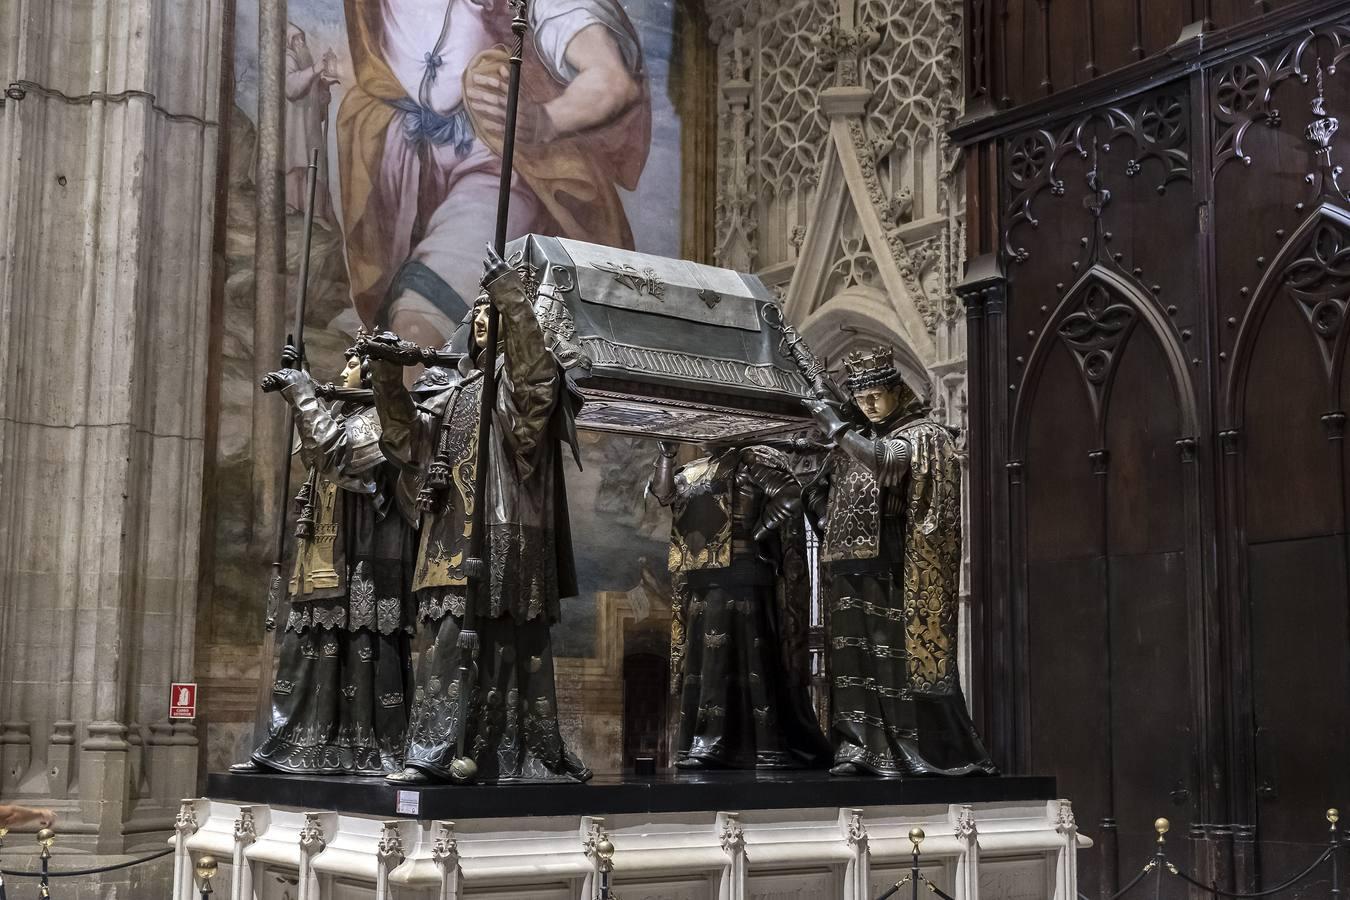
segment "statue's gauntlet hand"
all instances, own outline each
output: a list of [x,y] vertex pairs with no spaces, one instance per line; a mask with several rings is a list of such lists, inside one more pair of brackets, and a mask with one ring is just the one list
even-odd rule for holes
[[359,339],[357,343],[357,352],[372,359],[407,366],[415,365],[423,362],[427,354],[423,349],[413,342],[400,339],[396,334],[387,331],[373,337]]

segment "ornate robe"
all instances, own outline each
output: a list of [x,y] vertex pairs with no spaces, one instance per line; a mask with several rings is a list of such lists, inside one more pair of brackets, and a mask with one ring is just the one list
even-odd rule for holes
[[[562,744],[558,726],[550,627],[559,618],[559,597],[576,593],[559,448],[559,422],[565,412],[561,371],[547,350],[529,298],[513,271],[489,285],[500,311],[506,349],[497,366],[498,394],[490,436],[486,552],[490,576],[487,608],[475,610],[480,643],[477,690],[468,698],[457,695],[461,652],[458,640],[468,595],[468,578],[464,567],[470,544],[483,372],[464,358],[456,370],[431,370],[423,388],[437,387],[419,403],[404,389],[400,367],[372,363],[385,453],[404,467],[399,499],[408,515],[420,520],[421,534],[413,583],[420,618],[433,640],[419,662],[405,764],[446,780],[455,754],[453,725],[467,715],[466,751],[477,763],[480,782],[583,780],[591,774]],[[448,464],[448,487],[429,487],[432,464]],[[433,510],[418,510],[413,502],[427,488],[436,501]]]
[[729,768],[793,768],[816,765],[827,760],[829,748],[812,711],[805,679],[789,675],[805,671],[801,660],[787,661],[794,648],[804,650],[804,616],[794,587],[803,583],[804,538],[800,527],[800,487],[784,454],[764,446],[731,449],[686,464],[674,476],[671,495],[653,481],[653,495],[672,506],[672,540],[669,559],[674,581],[682,584],[679,616],[682,638],[671,648],[683,671],[674,687],[681,699],[676,760]]
[[836,764],[849,763],[880,776],[995,772],[967,711],[957,672],[957,625],[961,539],[960,506],[961,474],[951,435],[945,427],[914,414],[901,412],[868,435],[869,451],[861,460],[841,447],[831,453],[816,484],[815,507],[824,506],[824,533],[821,552],[830,603],[827,648],[831,681],[832,737]]
[[311,473],[297,500],[302,506],[289,609],[281,645],[268,734],[252,754],[252,762],[264,768],[311,774],[389,774],[401,770],[411,688],[410,639],[414,623],[410,589],[414,548],[412,530],[393,506],[398,473],[379,450],[379,424],[368,392],[350,392],[354,398],[328,405],[319,400],[309,374],[288,368],[282,395],[294,408],[301,454]]

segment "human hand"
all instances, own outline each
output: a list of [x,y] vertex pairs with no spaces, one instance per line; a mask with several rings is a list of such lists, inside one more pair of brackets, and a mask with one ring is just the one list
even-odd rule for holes
[[[465,98],[479,122],[488,132],[488,136],[498,141],[504,138],[507,115],[507,97],[510,75],[508,66],[503,62],[494,71],[476,72],[470,76]],[[548,112],[543,105],[523,97],[518,98],[516,122],[516,140],[529,144],[545,143],[559,136]]]
[[276,371],[265,375],[260,382],[260,387],[263,392],[268,393],[277,392],[285,388],[289,382],[288,372],[293,371],[289,370]]

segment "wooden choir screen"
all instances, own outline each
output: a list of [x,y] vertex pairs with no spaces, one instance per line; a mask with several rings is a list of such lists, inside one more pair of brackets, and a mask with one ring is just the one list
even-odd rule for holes
[[970,315],[972,526],[979,718],[1006,767],[1056,775],[1100,849],[1087,853],[1081,867],[1091,892],[1129,878],[1149,854],[1155,815],[1173,819],[1173,836],[1190,836],[1190,867],[1242,890],[1277,881],[1316,856],[1325,806],[1350,803],[1350,769],[1339,763],[1350,740],[1350,481],[1344,436],[1350,377],[1350,176],[1342,187],[1338,165],[1350,161],[1350,134],[1338,142],[1338,115],[1350,122],[1350,2],[1321,2],[1270,13],[1258,38],[1246,24],[1173,49],[1168,59],[1028,107],[965,122],[953,134],[968,147],[972,257],[978,256],[963,291]]
[[967,82],[972,101],[986,101],[995,108],[1013,107],[1065,90],[1163,53],[1179,41],[1192,23],[1207,22],[1210,29],[1225,29],[1245,23],[1255,23],[1272,11],[1308,5],[1298,0],[964,0],[967,25]]

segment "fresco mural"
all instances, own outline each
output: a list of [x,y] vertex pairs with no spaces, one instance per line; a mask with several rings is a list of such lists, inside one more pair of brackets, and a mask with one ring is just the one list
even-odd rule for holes
[[[321,149],[304,344],[313,372],[335,372],[358,327],[387,327],[417,342],[436,346],[454,329],[476,293],[484,247],[494,236],[511,12],[505,0],[289,0],[285,55],[285,177],[288,296],[294,296],[302,242],[305,175],[312,146]],[[689,34],[704,35],[682,0],[534,0],[530,9],[508,239],[533,231],[673,256],[681,255],[683,152],[679,100]],[[267,561],[254,536],[248,424],[259,396],[253,380],[254,257],[258,15],[256,0],[237,0],[233,58],[234,107],[229,117],[224,301],[210,593],[197,651],[221,700],[209,731],[206,764],[216,769],[245,741],[253,719],[244,688],[256,680]],[[589,434],[585,440],[585,472],[570,471],[573,519],[583,577],[583,596],[566,602],[559,653],[587,659],[598,652],[599,605],[610,601],[670,618],[663,543],[668,522],[646,509],[643,492],[649,455],[630,441]]]

